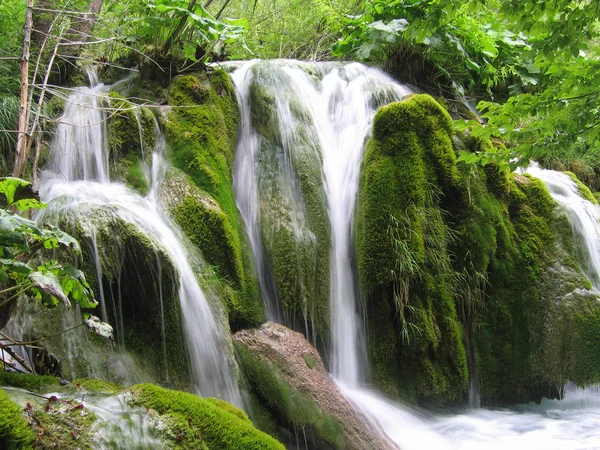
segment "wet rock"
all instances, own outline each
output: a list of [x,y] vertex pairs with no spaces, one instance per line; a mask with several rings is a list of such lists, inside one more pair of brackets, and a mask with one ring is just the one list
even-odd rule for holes
[[301,334],[277,324],[267,323],[256,329],[239,331],[234,336],[234,342],[241,367],[247,377],[252,391],[271,411],[280,426],[290,431],[302,440],[306,439],[310,448],[321,449],[354,449],[358,450],[393,449],[398,448],[387,439],[381,431],[370,423],[366,417],[344,396],[326,370],[318,353]]

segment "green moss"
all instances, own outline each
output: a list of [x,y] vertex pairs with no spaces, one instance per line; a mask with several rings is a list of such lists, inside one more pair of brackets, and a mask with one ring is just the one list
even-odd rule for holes
[[34,440],[34,436],[22,414],[21,408],[17,404],[13,403],[4,391],[0,388],[0,448],[7,450],[27,450],[33,448],[32,444]]
[[[255,64],[253,68],[253,82],[250,88],[250,101],[252,109],[252,124],[261,137],[256,159],[256,167],[259,197],[261,240],[271,269],[278,298],[289,326],[302,331],[321,344],[328,345],[329,325],[330,228],[322,167],[322,156],[317,133],[304,103],[290,84],[289,75],[282,69],[269,64]],[[279,108],[288,108],[291,121],[286,127],[293,131],[282,133],[279,127]],[[316,336],[310,336],[311,332],[316,332]]]
[[242,344],[235,343],[236,352],[240,362],[254,392],[261,399],[261,403],[266,405],[278,415],[283,417],[287,426],[310,428],[317,437],[325,441],[338,450],[345,448],[343,433],[343,425],[337,420],[325,412],[306,394],[289,386],[285,380],[284,376],[280,369],[271,363],[254,355]]
[[181,418],[192,432],[180,437],[178,444],[181,448],[198,448],[199,440],[208,448],[250,449],[284,449],[283,445],[269,436],[254,428],[252,424],[245,418],[240,417],[239,413],[234,413],[230,407],[224,408],[220,402],[209,401],[188,393],[167,390],[153,385],[144,384],[131,387],[132,396],[130,403],[135,406],[143,406],[154,409],[158,414]]
[[78,378],[71,383],[76,387],[77,390],[82,390],[88,393],[93,394],[116,394],[124,391],[125,387],[122,385],[103,380]]
[[315,365],[315,362],[311,355],[307,354],[303,354],[302,356],[307,365],[310,369],[314,369]]
[[107,118],[107,127],[109,154],[113,163],[117,162],[122,158],[133,154],[148,161],[156,144],[156,132],[154,116],[150,109],[139,106],[120,97],[118,93],[112,91],[109,95],[109,107],[116,111]]
[[467,378],[466,355],[462,340],[462,333],[453,298],[453,273],[448,248],[456,237],[448,225],[441,204],[444,200],[444,192],[453,190],[459,179],[452,143],[452,122],[447,112],[428,95],[416,95],[380,109],[374,118],[373,137],[368,143],[361,171],[355,237],[361,286],[366,302],[369,350],[374,381],[391,395],[399,395],[413,401],[460,401],[466,389]]
[[231,292],[226,301],[231,327],[235,330],[241,327],[256,325],[264,320],[262,302],[251,260],[243,255],[243,235],[233,193],[232,178],[233,162],[236,148],[239,113],[233,86],[228,74],[222,71],[215,71],[209,75],[205,73],[176,77],[169,87],[168,96],[169,105],[173,106],[166,123],[166,134],[175,166],[185,172],[197,188],[204,192],[195,192],[192,197],[177,199],[170,210],[175,220],[191,240],[201,251],[208,263],[216,267],[216,272],[229,287]]
[[205,400],[213,404],[219,408],[231,413],[242,420],[250,422],[248,415],[242,410],[225,401],[215,398],[206,398]]
[[[93,205],[82,205],[80,209],[67,216],[63,215],[60,226],[78,239],[82,247],[83,258],[80,263],[85,272],[94,276],[88,278],[93,284],[97,297],[102,286],[108,317],[107,321],[113,326],[116,341],[123,344],[115,348],[110,342],[91,335],[85,330],[73,330],[69,335],[48,340],[47,345],[62,361],[66,376],[74,378],[91,376],[102,377],[114,382],[129,384],[136,380],[159,382],[182,388],[189,383],[188,354],[182,329],[181,308],[178,293],[178,276],[170,256],[162,245],[135,224],[121,218],[119,211]],[[62,321],[61,312],[57,311],[50,321],[47,314],[38,314],[36,330],[44,335],[52,335],[61,331]],[[86,356],[71,360],[68,346],[74,346]],[[102,274],[101,287],[96,279],[96,248]],[[119,360],[120,364],[114,364],[113,359]]]
[[598,200],[586,185],[581,182],[573,172],[567,171],[566,174],[574,181],[578,188],[580,196],[586,200],[590,201],[594,204],[598,204]]
[[60,379],[52,376],[48,376],[28,374],[23,374],[5,371],[0,371],[0,386],[10,386],[24,389],[35,392],[42,392],[46,390],[60,386]]

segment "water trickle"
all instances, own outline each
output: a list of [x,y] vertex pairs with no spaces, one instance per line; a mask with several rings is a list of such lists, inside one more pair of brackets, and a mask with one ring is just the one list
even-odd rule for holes
[[544,170],[534,163],[525,172],[540,179],[544,182],[553,198],[569,218],[578,247],[578,261],[582,269],[596,290],[600,291],[600,207],[595,205],[581,197],[578,186],[567,174],[551,170]]
[[[206,396],[219,397],[236,404],[241,405],[237,383],[233,374],[231,352],[225,336],[220,329],[189,261],[192,256],[184,246],[182,234],[162,210],[158,201],[160,185],[167,167],[163,157],[165,142],[157,124],[157,146],[153,156],[152,184],[149,196],[145,198],[123,185],[110,182],[108,170],[108,154],[105,119],[100,100],[106,88],[100,84],[93,88],[78,88],[67,100],[67,106],[58,133],[58,138],[52,143],[52,156],[54,163],[41,175],[39,188],[41,195],[50,206],[39,214],[38,220],[55,221],[64,220],[79,223],[84,232],[94,236],[93,211],[104,211],[116,219],[133,226],[147,237],[155,248],[155,253],[160,249],[167,254],[176,267],[185,336],[190,358],[192,378],[196,391]],[[99,272],[98,287],[102,286],[102,278]],[[106,308],[102,305],[102,313],[106,318]],[[97,257],[97,267],[101,266]],[[158,288],[162,295],[162,286]]]
[[[292,163],[299,152],[314,152],[320,161],[329,219],[331,240],[330,255],[330,306],[331,322],[332,370],[335,377],[352,386],[357,385],[366,367],[366,355],[353,261],[352,226],[358,183],[359,171],[365,140],[370,131],[373,117],[378,107],[401,98],[410,91],[379,71],[360,64],[316,63],[312,64],[289,61],[263,62],[254,61],[240,66],[233,75],[242,114],[241,130],[235,164],[234,181],[236,200],[249,232],[270,320],[283,321],[273,282],[264,254],[260,228],[261,203],[272,199],[261,181],[268,176],[277,180],[276,188],[286,190],[293,226],[297,241],[322,246],[307,230],[305,200],[300,193]],[[266,169],[261,163],[261,142],[271,130],[256,130],[252,122],[251,91],[257,83],[270,89],[277,131],[269,139],[280,142],[282,149],[281,162]],[[304,313],[305,329],[310,340],[311,326],[307,321],[310,314],[305,305]],[[307,147],[304,140],[306,134],[310,135],[312,145]],[[272,170],[280,170],[274,177]]]

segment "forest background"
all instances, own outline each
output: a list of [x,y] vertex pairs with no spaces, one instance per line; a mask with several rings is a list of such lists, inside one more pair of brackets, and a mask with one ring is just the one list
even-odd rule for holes
[[100,0],[0,0],[0,146],[5,166],[14,176],[35,178],[40,142],[56,117],[50,98],[66,94],[57,87],[85,82],[75,69],[94,64],[130,68],[139,64],[152,76],[170,79],[176,74],[205,67],[208,62],[257,58],[289,58],[305,60],[353,60],[379,66],[400,80],[450,103],[467,101],[476,106],[481,116],[457,115],[456,126],[496,143],[480,153],[464,153],[459,158],[468,163],[498,163],[503,170],[511,170],[534,159],[560,169],[572,169],[595,191],[599,190],[600,151],[600,47],[598,19],[600,0],[535,0],[529,1],[465,0],[250,0],[128,0],[124,2],[104,2]]

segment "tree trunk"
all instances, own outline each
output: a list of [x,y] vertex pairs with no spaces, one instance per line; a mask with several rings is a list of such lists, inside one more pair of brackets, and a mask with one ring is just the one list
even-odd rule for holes
[[23,51],[21,59],[21,84],[20,105],[18,129],[18,136],[16,148],[15,163],[13,170],[13,176],[18,177],[23,177],[27,165],[28,155],[28,141],[29,137],[28,132],[29,113],[28,106],[29,84],[29,64],[32,24],[32,20],[33,0],[28,0],[28,4],[26,12],[23,45]]

